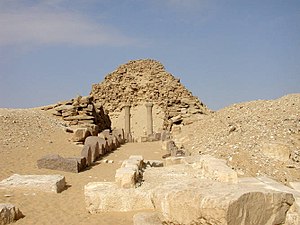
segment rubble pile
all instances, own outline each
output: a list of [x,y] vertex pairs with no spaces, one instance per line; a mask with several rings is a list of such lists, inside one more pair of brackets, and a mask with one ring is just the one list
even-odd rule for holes
[[291,94],[275,100],[261,100],[236,104],[229,106],[203,118],[189,126],[184,126],[180,127],[181,132],[173,133],[174,139],[178,146],[182,146],[188,151],[193,154],[209,154],[219,158],[226,159],[229,165],[237,171],[240,175],[251,176],[266,175],[272,177],[281,182],[287,184],[289,181],[300,180],[300,94]]
[[192,115],[199,114],[208,114],[210,111],[204,104],[180,83],[180,79],[176,79],[172,74],[168,73],[160,62],[149,59],[144,60],[134,60],[120,66],[114,71],[106,76],[104,81],[98,84],[93,85],[90,95],[93,96],[95,103],[102,105],[107,110],[108,110],[112,120],[119,115],[125,103],[130,103],[134,107],[140,105],[144,105],[145,102],[152,102],[161,109],[164,117],[162,127],[166,128],[170,126],[171,123],[189,123],[189,119]]

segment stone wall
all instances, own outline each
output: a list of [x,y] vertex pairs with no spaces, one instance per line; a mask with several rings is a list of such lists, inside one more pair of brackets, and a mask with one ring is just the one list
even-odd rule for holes
[[97,107],[93,102],[93,98],[89,96],[79,96],[73,99],[57,103],[57,104],[44,107],[41,109],[50,111],[54,115],[60,117],[64,120],[67,126],[75,128],[81,127],[82,128],[89,128],[91,135],[96,135],[103,130],[107,129],[111,129],[111,122],[109,116],[105,112],[102,106],[98,104]]
[[124,111],[122,107],[127,103],[131,103],[131,130],[135,138],[145,135],[146,125],[146,110],[145,103],[150,102],[154,103],[153,112],[154,132],[158,132],[162,129],[170,129],[172,123],[180,123],[184,124],[189,123],[194,115],[205,114],[210,113],[210,110],[196,97],[181,84],[179,79],[176,79],[172,74],[168,73],[160,62],[149,59],[144,60],[138,60],[132,61],[120,66],[114,71],[106,76],[104,81],[98,84],[94,84],[90,94],[93,98],[96,105],[101,105],[107,110],[112,121],[112,127],[124,128]]

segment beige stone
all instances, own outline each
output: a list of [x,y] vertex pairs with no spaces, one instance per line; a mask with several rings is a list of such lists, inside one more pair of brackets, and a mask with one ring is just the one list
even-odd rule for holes
[[[118,186],[122,188],[135,188],[136,180],[137,176],[137,172],[134,168],[130,167],[122,167],[116,170],[115,178],[115,181]],[[131,166],[135,166],[137,165],[133,165]]]
[[61,175],[24,175],[14,174],[8,178],[1,181],[0,184],[0,189],[22,189],[35,190],[49,192],[53,192],[57,193],[62,192],[65,188],[66,184],[65,179],[65,177]]
[[120,188],[114,183],[110,182],[92,182],[85,185],[84,190],[86,206],[87,210],[92,214],[103,212],[125,212],[138,210],[153,209],[153,206],[151,202],[150,194],[142,188],[132,188],[128,189]]
[[73,134],[72,140],[75,142],[84,142],[87,137],[90,136],[91,136],[91,134],[89,130],[87,129],[89,128],[79,128],[75,130]]
[[175,180],[166,182],[154,189],[152,199],[154,205],[159,214],[160,220],[167,224],[196,224],[233,225],[237,224],[242,225],[247,225],[251,224],[260,225],[271,225],[284,223],[286,214],[290,207],[294,201],[293,195],[288,193],[275,191],[265,186],[259,187],[255,184],[261,181],[255,180],[253,184],[247,182],[238,184],[215,182],[217,181],[205,180],[190,179],[188,180]]

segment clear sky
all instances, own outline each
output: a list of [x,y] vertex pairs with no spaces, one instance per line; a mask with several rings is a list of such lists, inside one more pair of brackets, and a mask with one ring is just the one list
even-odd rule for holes
[[92,84],[101,82],[105,75],[130,60],[150,58],[158,60],[194,94],[200,98],[209,108],[216,110],[228,105],[239,102],[260,99],[274,99],[286,94],[300,92],[300,0],[295,0],[0,0],[0,107],[25,108],[45,105],[72,98],[78,95],[88,95]]

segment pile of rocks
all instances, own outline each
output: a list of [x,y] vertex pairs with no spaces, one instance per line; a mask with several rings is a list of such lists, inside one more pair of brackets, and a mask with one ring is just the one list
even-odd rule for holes
[[69,129],[69,131],[76,130],[76,128],[86,128],[77,132],[80,134],[75,134],[73,140],[76,141],[84,141],[85,138],[90,135],[96,135],[100,132],[105,129],[111,129],[111,122],[109,117],[104,111],[103,106],[99,104],[95,105],[93,102],[93,98],[89,96],[77,96],[79,97],[66,101],[60,102],[54,105],[46,106],[41,109],[45,110],[49,110],[54,115],[62,118],[66,125],[75,129]]
[[[207,114],[211,112],[204,104],[181,84],[179,79],[176,79],[172,74],[168,73],[160,62],[149,59],[144,60],[134,60],[120,66],[114,71],[106,76],[104,81],[98,84],[93,85],[90,95],[93,96],[95,103],[103,106],[109,113],[114,125],[118,125],[117,120],[121,113],[123,105],[126,103],[131,103],[132,111],[132,117],[135,117],[134,111],[137,106],[144,105],[145,102],[152,102],[157,108],[156,113],[154,113],[154,122],[160,119],[161,120],[158,128],[170,128],[172,123],[190,123],[193,115],[198,114]],[[146,121],[141,121],[145,124]]]
[[227,107],[207,116],[191,125],[181,127],[181,133],[172,132],[172,135],[178,147],[183,146],[185,150],[195,155],[202,154],[209,154],[218,158],[222,158],[241,175],[246,176],[261,176],[266,175],[287,185],[291,181],[300,181],[300,94],[291,94],[275,100],[261,100],[236,104]]

